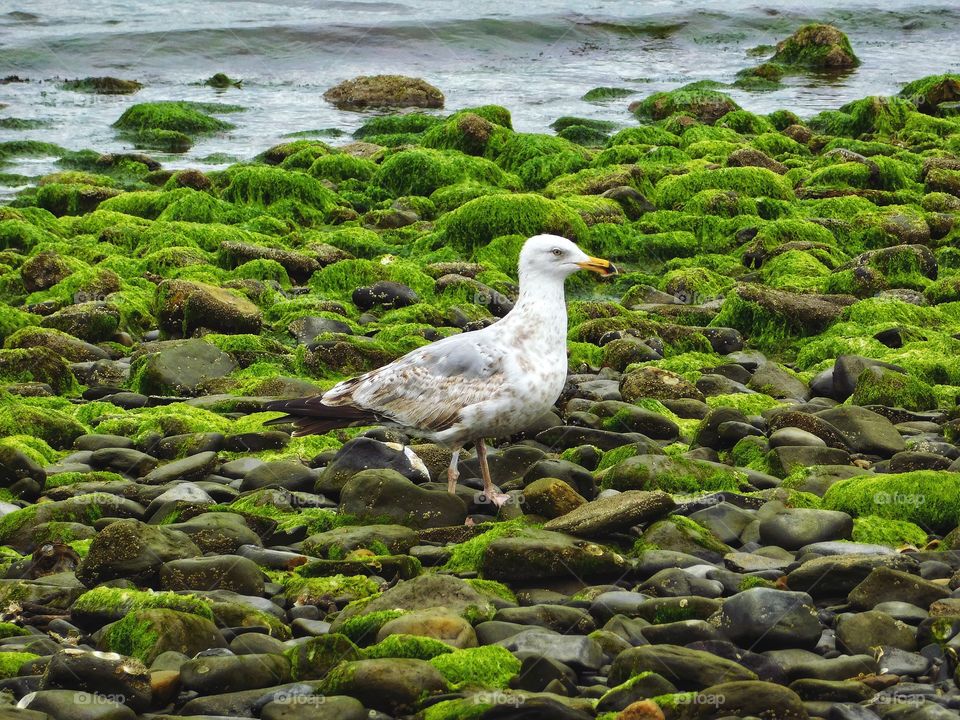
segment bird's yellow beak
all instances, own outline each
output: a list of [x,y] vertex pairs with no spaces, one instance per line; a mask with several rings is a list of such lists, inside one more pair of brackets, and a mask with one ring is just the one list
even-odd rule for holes
[[618,272],[617,268],[607,260],[593,257],[590,257],[585,261],[576,264],[581,268],[595,272],[605,277],[617,274]]

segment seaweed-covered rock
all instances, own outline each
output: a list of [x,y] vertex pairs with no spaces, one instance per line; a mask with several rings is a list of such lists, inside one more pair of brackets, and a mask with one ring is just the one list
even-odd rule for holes
[[631,104],[629,110],[639,116],[656,120],[662,120],[676,113],[686,113],[707,124],[712,124],[728,113],[741,109],[729,96],[716,90],[702,87],[697,82],[672,91],[656,93],[642,100]]
[[854,53],[846,35],[834,26],[822,24],[810,24],[801,28],[788,38],[778,43],[772,62],[799,68],[819,70],[840,70],[856,67],[861,63]]
[[31,347],[17,348],[16,335],[8,345],[11,349],[0,350],[0,385],[12,383],[35,382],[47,384],[57,394],[63,394],[76,387],[76,380],[63,356],[50,348],[39,344]]
[[149,664],[164,652],[173,651],[192,656],[199,652],[215,648],[226,648],[226,640],[210,619],[169,609],[146,609],[132,612],[121,620],[105,627],[100,634],[99,647],[104,650],[132,657]]
[[231,356],[210,343],[200,339],[191,339],[183,341],[169,341],[146,351],[135,360],[131,370],[131,385],[138,393],[176,396],[195,395],[203,384],[214,379],[225,377],[238,368]]
[[322,97],[341,109],[356,110],[381,107],[409,107],[442,108],[444,104],[444,96],[440,90],[421,79],[397,75],[376,75],[374,76],[362,76],[345,81],[325,91]]
[[143,84],[138,81],[107,76],[93,76],[84,78],[64,81],[62,85],[64,89],[80,92],[110,95],[128,95],[136,92],[143,88]]
[[494,195],[477,198],[444,215],[438,224],[438,228],[446,242],[462,252],[470,253],[497,237],[508,235],[522,235],[527,237],[543,233],[560,235],[575,241],[586,234],[586,226],[577,212],[558,202],[533,194],[517,194],[513,195]]
[[147,525],[136,520],[130,519],[115,521],[99,532],[91,545],[88,553],[77,570],[77,577],[90,588],[112,579],[123,578],[145,585],[155,584],[159,577],[161,566],[169,560],[197,557],[201,555],[200,549],[183,533],[160,526]]
[[370,469],[354,474],[342,487],[340,507],[343,513],[373,519],[389,518],[393,522],[417,528],[439,527],[462,523],[466,516],[466,506],[460,498],[442,491],[427,490],[416,485],[395,470]]
[[166,280],[157,287],[157,316],[160,327],[165,331],[175,336],[185,336],[200,328],[205,328],[225,333],[259,333],[263,313],[251,301],[229,290],[202,283],[183,280]]
[[136,104],[128,108],[114,124],[117,129],[128,131],[163,130],[191,134],[215,132],[231,128],[231,124],[216,118],[206,113],[195,104],[184,102],[152,102]]

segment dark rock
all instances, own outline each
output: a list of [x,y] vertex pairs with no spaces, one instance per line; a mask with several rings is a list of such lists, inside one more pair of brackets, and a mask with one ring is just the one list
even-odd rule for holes
[[352,298],[355,305],[362,311],[366,311],[378,306],[388,309],[406,307],[420,302],[420,298],[414,290],[402,284],[390,281],[378,281],[372,285],[358,288],[353,291]]
[[834,554],[808,560],[787,575],[787,584],[791,589],[806,592],[818,599],[831,598],[831,599],[844,598],[878,567],[888,567],[899,570],[919,570],[917,561],[907,555],[891,554]]
[[653,645],[637,647],[623,652],[614,660],[609,677],[611,684],[619,684],[642,672],[655,672],[670,680],[681,690],[699,690],[721,682],[735,680],[755,680],[757,676],[737,663],[708,653],[673,645]]
[[166,561],[201,556],[201,551],[186,534],[161,526],[151,526],[132,519],[115,521],[102,529],[93,541],[86,556],[77,569],[76,577],[88,587],[93,587],[103,582],[119,578],[128,579],[141,585],[150,586],[156,582],[161,565]]
[[813,543],[832,540],[848,539],[852,536],[853,520],[847,513],[835,511],[800,508],[788,508],[760,521],[759,531],[761,542],[765,545],[775,545],[788,550],[794,550]]
[[850,448],[855,452],[878,455],[882,457],[889,457],[905,449],[905,442],[891,422],[882,416],[865,408],[846,405],[816,413],[817,416],[835,426],[843,435]]
[[90,458],[90,465],[99,469],[106,469],[122,474],[135,477],[144,477],[159,464],[156,458],[136,450],[128,448],[104,448],[93,452]]
[[603,547],[583,540],[577,540],[561,533],[539,530],[532,530],[523,537],[495,539],[487,548],[483,556],[482,565],[483,577],[509,582],[518,580],[531,581],[556,578],[602,579],[622,577],[628,566],[626,558]]
[[606,534],[648,522],[666,515],[676,506],[670,496],[665,492],[629,491],[595,500],[545,524],[544,530],[564,532],[575,535],[588,537]]
[[338,451],[316,482],[316,491],[322,493],[339,493],[349,479],[361,471],[375,469],[392,470],[415,482],[424,482],[430,479],[422,464],[415,462],[407,448],[397,448],[369,437],[357,437],[344,444]]
[[813,648],[819,640],[822,630],[812,598],[804,593],[757,587],[739,593],[724,600],[721,610],[714,620],[721,632],[734,642],[743,647],[779,648],[790,647],[802,647]]
[[394,522],[416,528],[437,527],[462,524],[466,517],[467,509],[461,498],[444,492],[421,489],[395,470],[365,470],[355,475],[342,487],[340,507],[342,513],[369,518],[389,518]]
[[836,638],[838,648],[849,654],[871,654],[874,648],[883,645],[909,651],[917,649],[915,633],[908,625],[891,617],[885,613],[874,610],[857,613],[845,613],[838,616],[836,624]]
[[698,696],[716,701],[706,703],[706,709],[698,711],[697,716],[707,718],[736,717],[767,717],[779,720],[807,720],[809,714],[799,695],[792,690],[771,682],[753,681],[736,681],[722,683],[705,688]]
[[[246,595],[262,596],[264,589],[263,575],[256,563],[246,558],[229,555],[219,555],[168,561],[162,565],[159,572],[161,589],[177,591],[182,590],[206,590],[223,589]],[[225,688],[216,692],[228,692]]]
[[218,464],[217,454],[211,451],[194,454],[179,460],[175,460],[152,470],[143,477],[141,482],[152,485],[162,485],[173,482],[189,482],[203,479],[215,471]]
[[949,590],[943,586],[923,579],[919,576],[880,566],[873,569],[864,580],[850,591],[847,598],[848,602],[856,608],[869,610],[881,602],[896,601],[907,602],[922,608],[927,608],[935,601],[949,596]]
[[282,655],[261,654],[237,656],[231,655],[197,657],[183,664],[180,669],[180,683],[184,690],[197,692],[201,695],[212,695],[246,689],[271,687],[290,681],[290,661]]
[[123,704],[138,712],[146,710],[151,701],[150,676],[145,666],[138,660],[113,653],[103,653],[72,648],[66,648],[55,653],[47,664],[40,685],[43,690],[54,689],[71,690],[122,698]]
[[310,469],[298,462],[278,460],[265,463],[254,468],[245,475],[239,489],[243,492],[270,487],[277,487],[292,491],[312,491],[315,480],[315,475]]
[[[50,719],[67,718],[74,720],[134,720],[137,716],[132,709],[113,699],[87,692],[62,689],[49,689],[39,691],[31,695],[25,706],[36,718]],[[20,717],[19,712],[15,715],[11,713],[9,717]]]
[[562,634],[543,628],[536,627],[523,630],[499,641],[495,644],[505,647],[517,656],[533,655],[546,657],[574,668],[596,671],[601,668],[605,660],[603,651],[599,644],[590,637],[582,635]]

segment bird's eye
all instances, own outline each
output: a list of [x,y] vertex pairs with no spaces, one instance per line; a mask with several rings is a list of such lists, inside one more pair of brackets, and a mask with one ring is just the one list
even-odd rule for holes
[[562,256],[563,252],[560,248],[553,248],[551,252],[555,257],[559,257]]

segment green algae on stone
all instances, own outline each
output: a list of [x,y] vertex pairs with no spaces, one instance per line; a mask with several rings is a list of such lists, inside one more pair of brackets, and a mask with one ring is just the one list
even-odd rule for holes
[[497,539],[508,537],[523,537],[528,535],[536,526],[530,523],[524,516],[513,520],[489,524],[488,529],[478,535],[455,546],[442,570],[449,572],[476,572],[481,568],[484,554],[488,546]]
[[520,661],[506,648],[494,645],[482,646],[484,647],[462,649],[454,652],[435,656],[429,661],[453,687],[477,686],[493,689],[505,689],[509,682],[520,670]]
[[823,508],[844,511],[856,517],[875,516],[886,519],[908,521],[927,531],[940,534],[948,532],[960,525],[960,473],[943,471],[920,470],[901,474],[867,475],[840,480],[830,486],[823,498]]
[[776,52],[771,61],[786,66],[819,70],[842,70],[857,67],[861,63],[854,53],[846,35],[834,26],[823,24],[810,24],[802,27],[789,37],[777,44]]
[[391,620],[398,618],[408,612],[404,610],[383,610],[367,613],[361,613],[348,618],[340,628],[339,632],[358,644],[367,644],[375,640],[377,634],[381,627]]
[[31,652],[9,651],[4,651],[0,653],[0,679],[7,679],[17,677],[22,666],[37,660],[40,656]]
[[915,411],[931,410],[937,408],[937,397],[930,385],[909,375],[882,368],[867,368],[857,379],[856,387],[849,401],[855,405],[879,405],[902,408]]
[[171,101],[136,104],[127,109],[114,124],[117,129],[130,131],[153,130],[163,130],[181,132],[187,134],[209,133],[230,129],[232,125],[204,112],[193,103]]
[[666,177],[657,184],[657,203],[659,207],[678,209],[697,193],[707,189],[730,190],[749,197],[769,197],[782,200],[792,200],[794,196],[792,187],[784,178],[764,168],[750,167],[739,168],[733,167],[707,171],[697,171],[682,175]]
[[656,120],[661,120],[677,113],[686,113],[707,124],[712,124],[729,112],[739,110],[739,106],[727,95],[714,89],[703,87],[701,83],[692,83],[675,90],[655,93],[636,103],[631,104],[630,108],[638,117]]
[[119,619],[132,611],[162,608],[188,613],[213,620],[213,613],[208,603],[203,599],[194,595],[169,592],[143,591],[119,588],[98,587],[81,594],[72,606],[72,612],[100,619]]
[[363,653],[367,659],[388,658],[411,658],[423,660],[430,660],[437,656],[454,652],[455,648],[439,640],[429,637],[401,634],[392,634],[376,644],[366,648]]
[[586,234],[586,226],[578,213],[560,203],[535,194],[518,194],[514,195],[494,195],[477,198],[442,216],[438,222],[438,230],[443,240],[467,255],[496,237],[506,235],[521,235],[528,237],[543,233],[560,235],[575,241]]
[[347,597],[353,600],[372,596],[380,592],[380,587],[375,581],[365,576],[351,576],[335,575],[330,577],[306,578],[292,574],[284,580],[284,593],[288,600],[296,604],[317,604],[335,598]]
[[926,544],[928,533],[914,523],[903,520],[899,520],[871,515],[854,518],[852,540],[859,543],[887,545],[896,548],[906,545],[910,545],[921,548]]
[[706,491],[739,491],[746,482],[746,474],[737,470],[695,460],[656,455],[641,455],[627,458],[598,475],[601,489],[630,490],[659,490],[676,494],[689,494]]

